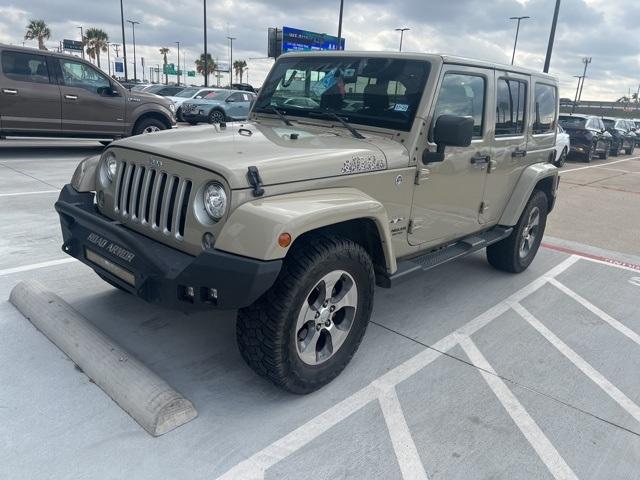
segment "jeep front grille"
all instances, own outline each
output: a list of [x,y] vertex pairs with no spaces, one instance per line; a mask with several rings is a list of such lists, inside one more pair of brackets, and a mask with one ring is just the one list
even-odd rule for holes
[[114,197],[114,214],[121,219],[136,222],[167,235],[172,235],[179,240],[183,238],[192,185],[190,180],[152,168],[125,161],[120,161],[118,166]]

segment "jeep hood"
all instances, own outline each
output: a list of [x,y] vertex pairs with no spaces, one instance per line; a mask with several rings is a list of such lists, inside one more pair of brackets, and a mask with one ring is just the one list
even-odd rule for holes
[[[304,128],[247,123],[236,123],[221,127],[217,125],[183,128],[152,134],[134,136],[115,142],[114,146],[133,149],[181,161],[216,172],[224,176],[232,189],[251,187],[246,174],[249,166],[257,166],[264,186],[270,185],[360,173],[407,165],[409,161],[407,150],[397,142],[381,136],[368,136],[365,140],[353,138],[346,130],[323,127]],[[387,156],[400,164],[391,166],[387,164]]]

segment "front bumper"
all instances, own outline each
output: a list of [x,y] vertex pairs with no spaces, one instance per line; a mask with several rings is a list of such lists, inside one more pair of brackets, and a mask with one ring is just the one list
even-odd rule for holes
[[195,111],[187,112],[182,112],[182,117],[184,121],[203,122],[208,122],[208,112],[201,114],[198,112],[201,110],[193,110]]
[[282,260],[264,261],[247,258],[212,249],[204,251],[195,257],[176,250],[128,229],[119,222],[108,218],[99,213],[94,203],[94,192],[80,193],[67,184],[62,190],[55,207],[60,217],[63,239],[63,251],[89,266],[95,271],[116,285],[148,302],[176,309],[235,309],[245,307],[253,303],[273,285],[281,269]]

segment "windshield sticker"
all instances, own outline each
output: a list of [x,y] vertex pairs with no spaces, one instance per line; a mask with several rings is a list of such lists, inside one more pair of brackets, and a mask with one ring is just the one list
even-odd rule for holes
[[351,159],[345,161],[341,171],[342,174],[350,174],[382,170],[386,169],[385,161],[381,158],[379,158],[374,155],[370,155],[368,156],[355,156]]
[[342,79],[342,72],[339,68],[335,68],[330,71],[318,82],[312,87],[314,93],[319,97],[329,90],[333,87],[337,85],[340,94],[344,96],[345,92],[344,86],[344,82]]
[[409,107],[409,105],[407,104],[402,104],[396,103],[394,107],[394,110],[400,112],[407,112]]

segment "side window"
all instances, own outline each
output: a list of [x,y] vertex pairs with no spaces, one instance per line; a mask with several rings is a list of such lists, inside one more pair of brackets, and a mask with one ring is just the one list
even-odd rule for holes
[[235,102],[240,102],[244,101],[244,97],[242,93],[234,93],[228,97],[228,100]]
[[2,54],[2,70],[7,78],[14,80],[27,82],[40,83],[49,83],[49,74],[46,60],[44,56],[27,53],[18,52],[4,51]]
[[587,129],[597,129],[598,127],[596,123],[593,119],[591,119],[586,122],[585,127]]
[[486,85],[485,78],[477,75],[457,74],[446,74],[443,79],[435,109],[434,120],[434,126],[438,117],[445,114],[452,115],[472,117],[474,120],[474,137],[482,137],[483,133],[484,105],[485,93]]
[[552,133],[555,127],[556,111],[556,87],[544,84],[536,84],[535,89],[535,104],[533,128],[533,133],[537,134]]
[[525,122],[526,90],[526,82],[509,79],[500,78],[497,83],[496,121],[495,132],[495,136],[504,136],[523,135]]
[[93,68],[83,63],[64,59],[60,61],[64,84],[71,87],[81,88],[98,95],[99,89],[105,87],[109,88],[111,84],[108,78]]

